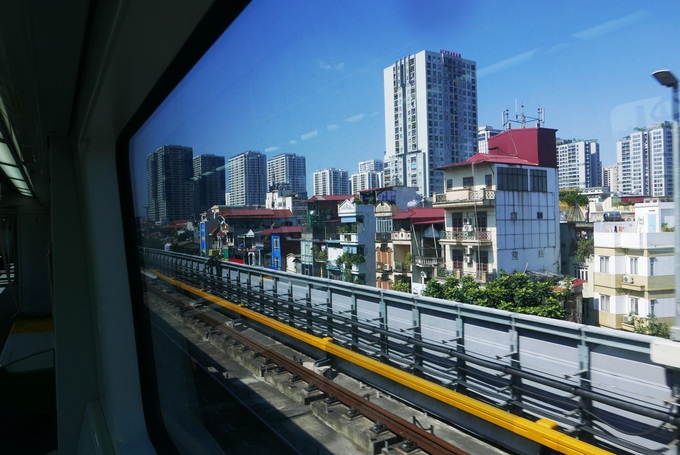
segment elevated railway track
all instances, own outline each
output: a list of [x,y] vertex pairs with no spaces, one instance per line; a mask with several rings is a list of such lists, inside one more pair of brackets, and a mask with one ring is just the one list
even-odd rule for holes
[[673,400],[677,374],[649,361],[649,338],[601,329],[434,300],[238,265],[218,264],[204,259],[141,249],[145,265],[155,268],[157,276],[176,288],[194,294],[260,326],[262,330],[320,359],[332,358],[336,367],[370,382],[431,413],[519,453],[537,453],[543,447],[562,453],[674,453],[679,419]]

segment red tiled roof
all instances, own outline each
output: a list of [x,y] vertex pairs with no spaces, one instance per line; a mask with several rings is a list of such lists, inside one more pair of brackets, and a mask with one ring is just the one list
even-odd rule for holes
[[457,167],[480,163],[495,163],[506,164],[527,165],[536,166],[537,164],[524,159],[513,156],[478,153],[467,160],[463,162],[449,164],[435,169],[442,170],[454,167]]
[[443,223],[445,220],[445,210],[437,208],[410,208],[408,211],[397,214],[392,217],[393,220],[410,219],[413,224],[432,223]]
[[220,210],[219,214],[226,219],[229,218],[293,218],[292,212],[288,209],[238,209],[231,208]]
[[266,229],[259,233],[262,235],[280,234],[284,234],[301,233],[303,228],[300,226],[285,226],[272,229]]

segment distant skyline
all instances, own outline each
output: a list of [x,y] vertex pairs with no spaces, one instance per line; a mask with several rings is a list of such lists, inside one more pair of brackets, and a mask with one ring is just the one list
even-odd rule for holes
[[603,166],[616,162],[616,141],[638,127],[671,119],[670,92],[651,77],[652,71],[667,68],[680,76],[680,56],[669,43],[680,43],[680,8],[670,8],[668,2],[607,1],[603,2],[476,2],[434,1],[419,3],[402,1],[352,2],[253,1],[132,140],[131,162],[137,207],[146,203],[146,156],[164,144],[192,146],[195,155],[214,153],[228,158],[249,150],[261,151],[271,158],[282,153],[293,153],[307,157],[308,189],[311,193],[313,171],[332,167],[353,170],[361,160],[384,158],[383,70],[402,57],[424,50],[450,50],[478,63],[478,123],[500,129],[502,112],[508,109],[512,120],[523,103],[526,116],[535,118],[539,107],[545,109],[546,127],[558,129],[558,138],[598,139]]

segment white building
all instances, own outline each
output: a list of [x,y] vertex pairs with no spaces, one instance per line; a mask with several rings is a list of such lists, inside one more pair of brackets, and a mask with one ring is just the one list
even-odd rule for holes
[[267,191],[266,180],[266,155],[262,153],[253,151],[249,151],[230,158],[228,162],[229,172],[229,181],[230,205],[237,206],[263,206],[265,203],[265,196]]
[[477,146],[477,105],[476,62],[462,58],[460,54],[448,51],[433,52],[425,50],[403,58],[384,70],[385,129],[386,147],[384,164],[385,185],[404,185],[418,188],[421,194],[427,197],[444,189],[443,172],[435,169],[445,165],[464,161],[475,153]]
[[314,195],[343,195],[350,194],[350,188],[348,174],[347,170],[333,168],[330,168],[314,172]]
[[379,172],[383,172],[384,164],[382,160],[374,159],[370,160],[366,160],[359,162],[359,173],[372,171]]
[[635,204],[635,221],[623,221],[597,222],[594,226],[594,307],[599,325],[614,328],[621,328],[632,330],[635,317],[646,319],[653,315],[659,321],[673,325],[675,321],[674,262],[674,233],[670,230],[675,227],[674,204],[670,202],[651,201]]
[[306,193],[306,157],[293,154],[280,154],[267,161],[267,187],[268,191],[273,191],[278,187],[283,185],[295,193]]
[[479,126],[477,135],[478,145],[478,153],[489,153],[488,140],[492,137],[502,132],[502,130],[495,129],[490,126]]
[[[492,138],[489,154],[477,154],[465,162],[449,165],[443,169],[447,184],[446,192],[435,194],[433,205],[446,211],[444,231],[440,233],[440,241],[443,246],[446,272],[458,275],[471,275],[482,282],[501,272],[529,271],[555,273],[559,272],[560,234],[559,227],[559,194],[557,184],[557,171],[554,166],[555,150],[555,130],[527,128],[507,131]],[[517,150],[515,157],[508,154],[506,149],[508,142],[513,150]]]
[[350,181],[351,187],[351,194],[357,194],[361,191],[374,188],[378,188],[383,186],[383,173],[374,171],[366,171],[352,174]]
[[[373,248],[375,240],[376,225],[375,218],[375,209],[374,205],[358,204],[351,200],[346,200],[338,208],[338,215],[341,223],[338,227],[339,241],[335,242],[327,242],[328,248],[328,263],[329,277],[341,278],[346,281],[351,281],[372,286],[376,285],[376,260]],[[352,265],[346,271],[337,266],[336,260],[343,252],[363,257],[363,262]]]
[[580,189],[601,186],[602,170],[600,155],[599,143],[594,140],[558,140],[557,144],[558,168],[558,184],[560,190],[569,189]]
[[650,127],[635,132],[617,142],[617,161],[619,165],[619,172],[620,192],[625,195],[636,195],[660,197],[673,195],[672,171],[672,131],[671,124],[667,123]]
[[619,174],[619,164],[614,164],[603,168],[602,174],[602,186],[608,187],[611,193],[617,193],[620,191]]

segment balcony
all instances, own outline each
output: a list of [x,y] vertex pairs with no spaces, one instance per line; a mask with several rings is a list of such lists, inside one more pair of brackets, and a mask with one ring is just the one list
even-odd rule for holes
[[490,206],[495,204],[495,190],[489,189],[485,187],[476,187],[478,188],[459,189],[449,190],[444,193],[435,194],[434,202],[434,206],[439,208],[454,207]]
[[440,231],[440,241],[447,243],[481,243],[486,244],[492,242],[493,235],[490,228],[476,228],[470,225],[467,225],[462,228],[455,228],[454,230],[446,231]]
[[389,232],[377,232],[376,235],[376,242],[381,242],[379,243],[390,241],[392,237],[391,234],[393,233]]
[[427,256],[414,256],[414,263],[419,267],[437,267],[441,265],[444,261],[442,257]]
[[408,242],[410,245],[411,237],[411,231],[400,230],[391,233],[391,240],[394,242]]

